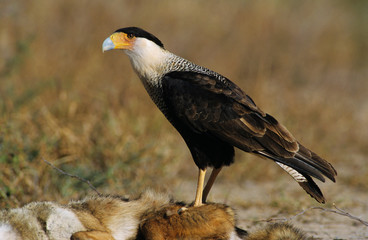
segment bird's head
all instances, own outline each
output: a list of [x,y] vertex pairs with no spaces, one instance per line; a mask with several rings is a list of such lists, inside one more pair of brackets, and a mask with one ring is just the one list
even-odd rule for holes
[[128,50],[133,51],[138,49],[136,48],[142,48],[146,44],[150,42],[156,44],[159,48],[164,48],[163,44],[158,38],[142,29],[137,27],[129,27],[123,28],[117,30],[111,35],[103,42],[102,50],[105,51],[116,49]]
[[110,50],[117,49],[123,50],[129,57],[135,70],[141,75],[145,75],[149,71],[155,70],[157,67],[163,63],[168,52],[164,48],[163,44],[158,38],[144,30],[140,28],[136,27],[129,27],[123,28],[117,30],[104,41],[102,47],[103,52]]

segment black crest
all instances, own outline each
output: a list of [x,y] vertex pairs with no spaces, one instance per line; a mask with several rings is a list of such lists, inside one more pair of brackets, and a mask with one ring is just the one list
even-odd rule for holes
[[146,38],[147,39],[152,41],[161,47],[164,48],[164,46],[160,40],[152,34],[140,28],[136,27],[128,27],[126,28],[122,28],[115,31],[116,32],[121,32],[132,35],[136,37]]

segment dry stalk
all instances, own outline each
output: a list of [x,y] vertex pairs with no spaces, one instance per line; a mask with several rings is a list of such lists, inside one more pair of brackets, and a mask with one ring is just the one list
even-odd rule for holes
[[316,209],[321,210],[325,212],[329,212],[341,215],[357,221],[361,223],[366,226],[368,226],[368,222],[361,219],[355,216],[354,216],[347,212],[337,207],[335,203],[333,203],[333,208],[334,206],[335,210],[321,207],[311,207],[304,210],[291,217],[287,218],[286,217],[282,218],[271,218],[257,221],[260,222],[264,222],[283,221],[290,221],[299,216],[310,210],[312,210]]
[[69,176],[69,177],[78,179],[78,180],[88,184],[91,189],[95,191],[98,195],[101,195],[98,191],[92,184],[90,181],[80,177],[76,175],[70,174],[57,167],[50,162],[43,158],[42,158],[44,162],[60,173],[64,175]]

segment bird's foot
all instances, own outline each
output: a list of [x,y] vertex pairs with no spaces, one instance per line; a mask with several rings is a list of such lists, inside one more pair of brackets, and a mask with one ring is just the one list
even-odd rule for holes
[[177,212],[179,215],[186,211],[190,208],[203,206],[205,204],[201,202],[199,203],[195,203],[192,205],[188,206],[184,206],[177,210]]

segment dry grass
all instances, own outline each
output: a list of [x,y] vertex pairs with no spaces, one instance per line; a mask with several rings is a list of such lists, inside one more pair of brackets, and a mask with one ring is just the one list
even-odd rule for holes
[[[182,181],[196,178],[196,168],[183,141],[152,103],[132,70],[128,59],[120,52],[101,53],[101,43],[116,28],[133,25],[142,27],[158,36],[168,49],[199,64],[218,71],[238,84],[267,112],[272,114],[287,126],[299,140],[333,163],[339,172],[338,181],[367,190],[368,168],[366,163],[368,131],[368,54],[368,5],[366,1],[274,1],[266,3],[259,1],[150,1],[69,1],[24,1],[1,1],[0,7],[0,207],[16,206],[32,200],[53,200],[65,197],[78,197],[90,191],[87,185],[57,173],[42,161],[42,157],[68,172],[88,179],[102,192],[118,192],[139,191],[147,187],[169,189],[177,186]],[[249,179],[258,180],[285,177],[271,162],[262,161],[238,152],[236,166],[224,171],[219,181],[243,182]]]

